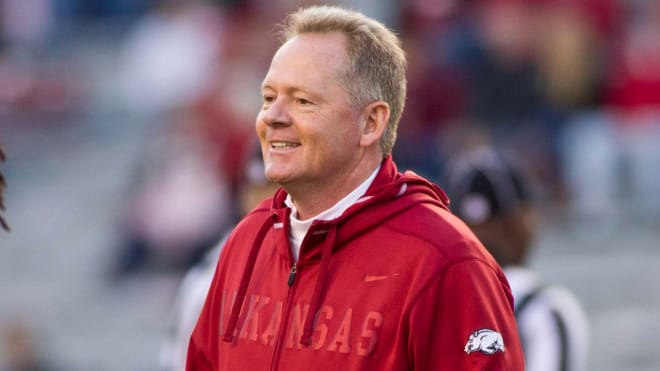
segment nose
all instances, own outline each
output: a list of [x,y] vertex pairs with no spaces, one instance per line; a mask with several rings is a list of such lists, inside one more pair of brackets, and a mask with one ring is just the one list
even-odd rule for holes
[[285,126],[290,124],[291,120],[290,115],[289,117],[287,106],[283,99],[276,99],[263,107],[261,111],[259,116],[260,120],[264,123],[269,126]]

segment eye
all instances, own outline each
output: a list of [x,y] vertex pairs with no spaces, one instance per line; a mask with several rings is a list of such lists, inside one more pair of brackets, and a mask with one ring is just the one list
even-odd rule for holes
[[268,94],[264,94],[262,97],[264,103],[272,103],[275,99],[276,98],[272,95]]
[[295,102],[299,105],[308,105],[312,104],[312,102],[304,98],[297,97],[299,98],[295,98]]

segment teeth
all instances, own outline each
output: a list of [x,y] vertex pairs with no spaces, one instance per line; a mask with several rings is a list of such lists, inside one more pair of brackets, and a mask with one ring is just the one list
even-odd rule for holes
[[271,143],[271,145],[273,148],[277,149],[294,148],[299,146],[299,144],[292,143],[288,142],[275,142]]

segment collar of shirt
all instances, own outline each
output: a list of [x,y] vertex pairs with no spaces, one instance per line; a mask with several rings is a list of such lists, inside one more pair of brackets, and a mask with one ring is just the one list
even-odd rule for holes
[[289,242],[290,241],[294,262],[298,260],[299,253],[301,244],[306,234],[314,220],[332,220],[342,215],[344,211],[356,202],[361,196],[365,194],[369,187],[372,183],[380,169],[380,164],[366,180],[333,206],[314,217],[304,220],[297,219],[297,210],[291,196],[288,194],[285,200],[285,205],[291,209]]

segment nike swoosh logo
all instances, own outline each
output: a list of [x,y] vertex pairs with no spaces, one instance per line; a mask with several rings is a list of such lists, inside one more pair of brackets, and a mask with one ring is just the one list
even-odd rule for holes
[[370,282],[383,280],[398,276],[401,274],[399,273],[393,273],[395,274],[385,275],[368,275],[368,274],[364,276],[364,282]]

